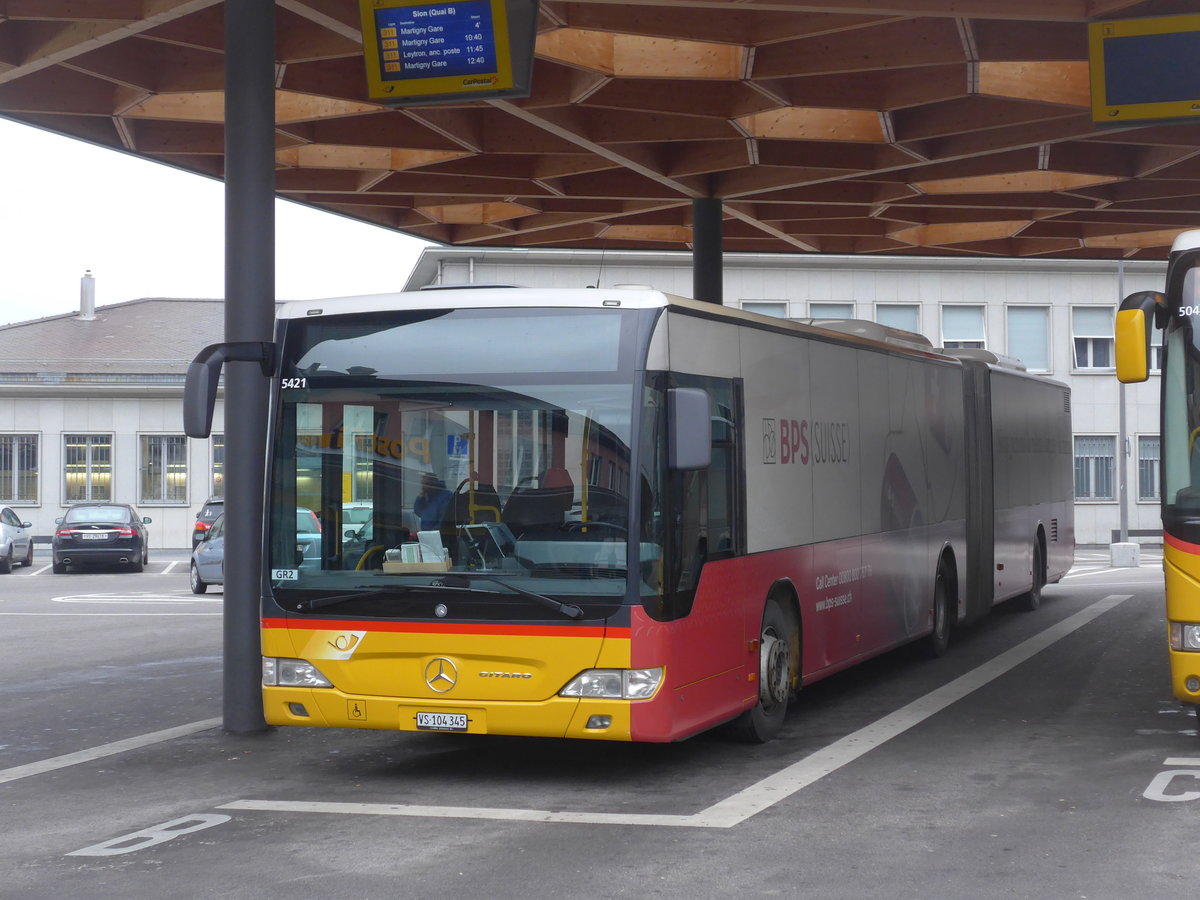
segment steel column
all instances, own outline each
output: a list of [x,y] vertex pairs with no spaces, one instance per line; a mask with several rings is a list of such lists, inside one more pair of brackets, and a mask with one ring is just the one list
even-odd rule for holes
[[723,201],[719,198],[694,198],[692,202],[693,262],[693,299],[721,304],[723,300],[723,262],[722,231]]
[[[225,341],[267,341],[272,339],[274,311],[274,170],[275,0],[235,0],[225,3]],[[263,466],[268,405],[268,384],[257,362],[228,362],[225,366],[225,510],[226,550],[224,600],[224,728],[231,734],[266,730],[261,691],[260,597],[262,581]]]

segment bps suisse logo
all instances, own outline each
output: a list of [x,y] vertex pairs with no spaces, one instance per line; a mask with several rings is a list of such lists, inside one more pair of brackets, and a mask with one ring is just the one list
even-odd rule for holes
[[847,422],[811,422],[806,420],[763,418],[763,464],[836,464],[849,462],[849,428]]

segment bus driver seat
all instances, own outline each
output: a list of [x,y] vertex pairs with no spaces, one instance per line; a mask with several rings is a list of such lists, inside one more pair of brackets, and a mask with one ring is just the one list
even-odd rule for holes
[[573,500],[574,486],[570,475],[565,468],[555,467],[545,471],[538,477],[538,487],[517,487],[510,496],[504,507],[502,518],[516,537],[527,536],[539,532],[559,532]]

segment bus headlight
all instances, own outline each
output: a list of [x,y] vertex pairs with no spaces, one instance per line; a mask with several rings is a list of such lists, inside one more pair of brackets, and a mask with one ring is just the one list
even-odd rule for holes
[[262,682],[264,686],[286,686],[332,688],[332,683],[312,664],[303,660],[287,658],[272,658],[264,657]]
[[1181,651],[1200,651],[1200,623],[1184,623],[1171,621],[1170,626],[1170,646],[1172,650]]
[[560,696],[570,697],[616,699],[647,699],[653,696],[661,683],[663,672],[661,666],[656,668],[623,670],[617,669],[598,669],[586,670],[575,677],[559,692]]

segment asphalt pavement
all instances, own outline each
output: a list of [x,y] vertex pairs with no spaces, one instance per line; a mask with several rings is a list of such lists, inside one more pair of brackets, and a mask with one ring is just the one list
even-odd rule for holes
[[985,621],[957,633],[949,654],[932,662],[902,649],[803,690],[778,741],[758,747],[732,743],[715,733],[664,746],[296,728],[234,736],[221,730],[221,594],[193,596],[187,588],[186,551],[153,553],[146,573],[39,574],[39,564],[0,578],[0,627],[9,640],[0,660],[0,865],[2,898],[384,898],[432,895],[459,898],[735,897],[910,898],[1193,898],[1200,873],[1191,839],[1200,805],[1200,747],[1195,718],[1170,699],[1163,646],[1161,555],[1144,554],[1141,568],[1111,569],[1105,550],[1080,551],[1078,565],[1033,614],[1000,607]]

